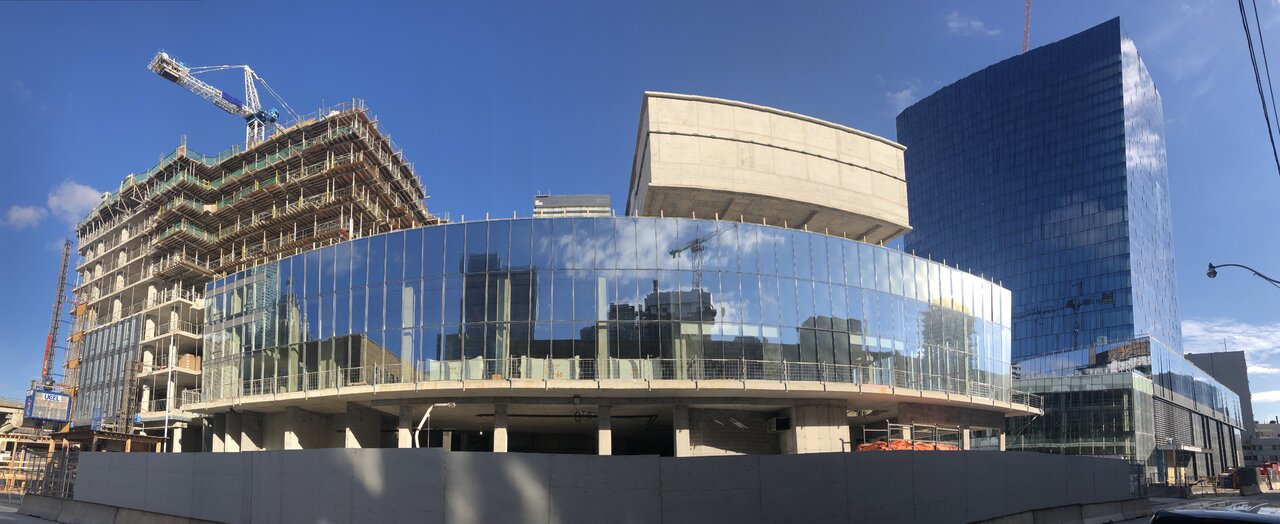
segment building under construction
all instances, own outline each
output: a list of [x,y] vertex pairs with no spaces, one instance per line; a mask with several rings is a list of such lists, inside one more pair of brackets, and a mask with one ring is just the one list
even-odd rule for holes
[[[412,166],[378,126],[361,101],[355,101],[305,117],[249,148],[235,147],[216,156],[203,156],[182,145],[146,172],[130,175],[77,225],[78,253],[73,332],[69,340],[66,381],[73,400],[71,428],[108,434],[144,434],[168,438],[167,450],[200,449],[199,432],[182,430],[200,422],[197,416],[183,410],[183,393],[198,387],[202,359],[205,285],[213,279],[264,263],[334,243],[373,234],[440,223],[425,205],[426,194]],[[261,337],[263,333],[237,332],[236,337]]]

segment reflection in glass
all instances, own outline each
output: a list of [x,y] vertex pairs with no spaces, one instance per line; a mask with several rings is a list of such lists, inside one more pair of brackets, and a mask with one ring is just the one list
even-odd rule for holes
[[[359,239],[271,263],[210,284],[206,291],[207,363],[202,382],[212,396],[242,394],[270,380],[274,387],[290,391],[343,382],[482,379],[612,378],[619,379],[704,378],[865,381],[901,387],[971,393],[974,383],[998,397],[1009,390],[1008,292],[981,279],[885,248],[818,234],[751,224],[707,220],[628,218],[514,219],[442,225]],[[1173,378],[1157,377],[1225,407],[1233,403]]]

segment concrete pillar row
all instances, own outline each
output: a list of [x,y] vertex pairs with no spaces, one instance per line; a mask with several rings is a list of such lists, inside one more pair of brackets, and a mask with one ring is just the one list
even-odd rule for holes
[[508,420],[507,412],[509,407],[505,404],[495,404],[494,409],[493,452],[508,452],[508,436],[507,432]]
[[606,405],[602,405],[597,407],[597,416],[598,428],[597,432],[598,448],[598,455],[607,456],[612,454],[611,408],[611,406]]
[[399,417],[397,429],[397,448],[410,448],[415,447],[413,441],[414,436],[413,434],[414,422],[412,418],[413,413],[412,406],[406,405],[399,407]]

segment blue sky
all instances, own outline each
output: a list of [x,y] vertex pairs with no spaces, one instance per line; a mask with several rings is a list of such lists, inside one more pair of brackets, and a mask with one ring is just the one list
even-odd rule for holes
[[[162,48],[191,65],[250,63],[299,113],[351,98],[363,98],[417,167],[437,212],[461,215],[529,213],[534,192],[608,192],[623,206],[642,91],[663,90],[738,99],[806,114],[893,138],[896,112],[937,88],[1020,51],[1024,2],[570,2],[256,3],[194,2],[0,2],[0,220],[0,336],[0,396],[18,397],[38,373],[55,279],[58,246],[76,217],[127,174],[146,170],[187,136],[191,149],[213,154],[243,140],[242,122],[148,72],[145,65]],[[1280,416],[1280,292],[1244,272],[1224,270],[1215,281],[1203,276],[1207,262],[1239,262],[1280,276],[1280,243],[1273,241],[1280,184],[1269,150],[1236,5],[1222,0],[1207,2],[1038,2],[1033,9],[1032,47],[1053,41],[1117,16],[1135,42],[1163,96],[1174,221],[1178,286],[1188,352],[1237,349],[1248,351],[1257,418]],[[1280,6],[1262,1],[1263,30],[1280,62]],[[212,73],[207,80],[239,95],[241,81],[236,73]]]

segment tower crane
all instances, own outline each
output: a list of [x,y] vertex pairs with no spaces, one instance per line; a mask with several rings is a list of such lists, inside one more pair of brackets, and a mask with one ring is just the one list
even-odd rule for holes
[[53,376],[53,369],[55,346],[58,336],[61,313],[65,300],[66,282],[72,244],[71,239],[66,239],[63,244],[57,288],[55,296],[50,325],[45,347],[40,378],[40,386],[47,388],[52,388],[55,382]]
[[[268,126],[279,128],[279,112],[275,107],[265,111],[261,105],[256,85],[259,81],[265,89],[282,105],[289,114],[296,119],[297,115],[279,95],[255,72],[247,65],[188,66],[164,52],[159,52],[150,63],[149,69],[160,76],[208,100],[221,109],[231,114],[241,116],[247,123],[245,139],[246,148],[252,147],[266,140]],[[195,75],[204,73],[234,69],[242,69],[244,76],[245,100],[241,101],[233,96],[199,79]]]
[[737,223],[730,223],[728,226],[721,227],[702,236],[694,239],[676,249],[671,250],[667,253],[673,258],[679,258],[683,253],[688,252],[694,271],[693,290],[697,292],[701,287],[703,260],[702,254],[706,249],[708,243],[730,229],[736,228]]

